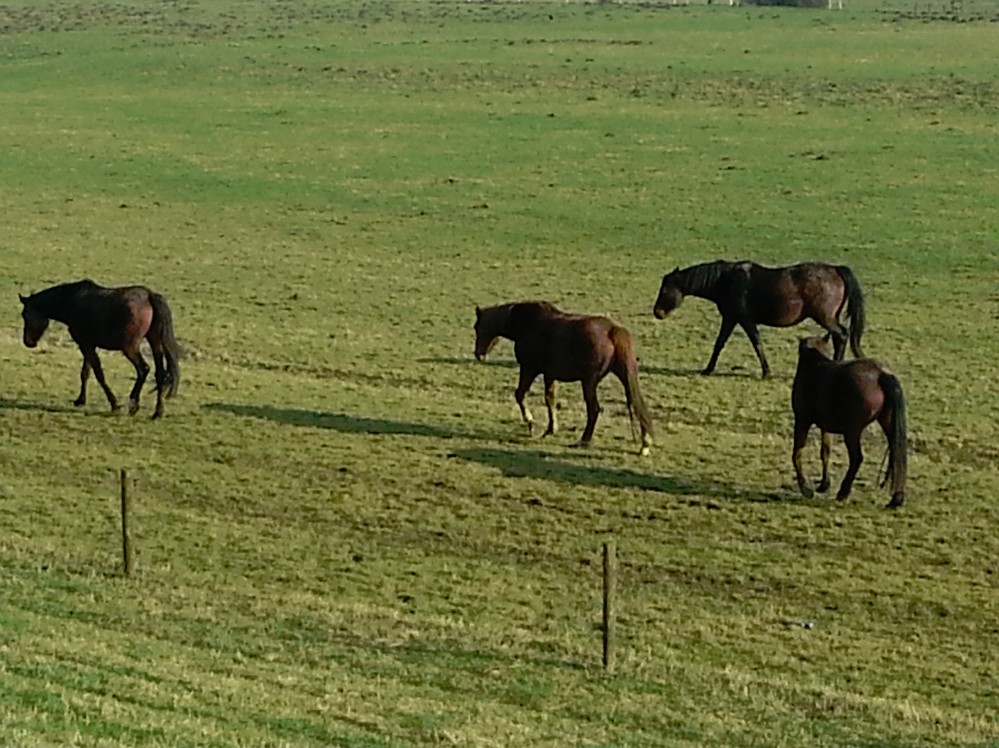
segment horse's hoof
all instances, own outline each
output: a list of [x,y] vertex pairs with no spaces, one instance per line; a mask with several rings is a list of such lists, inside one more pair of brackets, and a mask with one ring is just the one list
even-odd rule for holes
[[135,415],[139,409],[139,405],[138,401],[129,401],[128,411],[129,415]]
[[156,411],[151,415],[151,420],[155,420],[159,419],[162,415],[162,411]]
[[886,506],[886,508],[890,509],[894,509],[899,507],[903,505],[905,499],[904,495],[898,494],[900,495],[894,495]]
[[572,448],[579,448],[581,449],[590,447],[590,442],[581,440],[576,442],[569,445]]
[[714,370],[713,368],[705,368],[699,373],[703,376],[708,376],[712,374]]
[[809,499],[813,498],[814,492],[809,486],[802,484],[799,487],[801,493],[804,498]]
[[639,454],[639,456],[644,457],[650,455],[650,450],[649,446],[644,446],[640,449]]
[[827,492],[831,484],[827,481],[821,481],[816,487],[816,492],[823,494]]
[[77,398],[77,399],[73,401],[73,405],[77,407],[83,406],[86,402],[85,398]]
[[843,492],[841,491],[837,493],[836,500],[838,501],[842,501],[846,500],[849,496],[849,492]]

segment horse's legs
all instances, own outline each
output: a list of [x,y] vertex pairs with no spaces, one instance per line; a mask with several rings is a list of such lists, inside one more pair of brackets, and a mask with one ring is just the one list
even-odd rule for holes
[[592,377],[583,380],[582,384],[583,394],[586,406],[587,414],[587,422],[583,433],[579,441],[573,446],[584,447],[588,446],[591,440],[600,411],[600,407],[597,399],[596,390],[598,381]]
[[805,445],[811,424],[796,418],[794,425],[792,458],[792,462],[795,470],[797,482],[802,495],[806,498],[811,498],[814,494],[805,477],[802,470],[802,452]]
[[[653,440],[645,420],[636,414],[635,401],[635,395],[632,390],[629,378],[627,365],[618,365],[612,370],[621,383],[624,390],[633,438],[635,434],[634,421],[639,420],[642,445],[639,452],[639,456],[649,456]],[[635,381],[637,387],[637,377]]]
[[831,338],[833,342],[834,350],[834,360],[843,360],[849,335],[849,330],[835,320],[830,323],[820,322],[827,329],[827,334],[824,339],[827,341]]
[[715,342],[712,354],[708,363],[701,373],[704,375],[709,375],[714,371],[720,353],[734,329],[736,323],[734,319],[723,315],[719,332]]
[[150,368],[148,364],[142,356],[137,345],[132,348],[123,350],[125,357],[132,363],[136,370],[136,380],[130,393],[129,398],[129,414],[133,415],[139,410],[139,399],[143,385],[148,375]]
[[164,353],[161,345],[157,339],[156,341],[150,340],[153,355],[155,371],[156,391],[157,397],[155,409],[152,418],[155,419],[161,417],[163,410],[163,398],[164,380],[166,375],[166,371],[164,363]]
[[746,320],[739,323],[747,335],[752,345],[760,363],[762,371],[762,378],[769,378],[770,368],[761,347],[761,343],[758,329],[755,323],[749,320]]
[[855,478],[863,461],[863,456],[861,448],[861,429],[853,433],[848,433],[844,434],[844,439],[849,455],[849,466],[837,494],[837,500],[845,500],[849,495]]
[[[102,388],[111,407],[112,411],[116,411],[118,407],[116,398],[106,382],[101,363],[96,351],[96,348],[92,346],[80,347],[84,357],[84,368],[81,372],[81,385],[86,384],[86,378],[85,374],[87,365],[92,369],[95,377]],[[81,386],[81,395],[77,402],[81,404],[85,401],[85,394]]]
[[557,432],[557,423],[555,411],[556,395],[556,380],[545,375],[544,379],[545,389],[545,398],[548,414],[548,427],[542,436],[553,435]]
[[821,441],[820,452],[822,468],[822,476],[820,481],[815,490],[820,493],[825,493],[828,489],[830,485],[829,474],[829,463],[831,452],[832,440],[832,436],[829,432],[821,431]]
[[89,360],[84,352],[80,375],[81,385],[80,392],[77,398],[74,402],[74,406],[83,406],[86,402],[86,388],[91,369]]
[[525,397],[533,382],[538,374],[530,372],[521,367],[518,386],[515,392],[515,399],[520,408],[523,420],[527,424],[528,428],[529,434],[533,435],[534,425],[534,420],[530,411],[525,402]]

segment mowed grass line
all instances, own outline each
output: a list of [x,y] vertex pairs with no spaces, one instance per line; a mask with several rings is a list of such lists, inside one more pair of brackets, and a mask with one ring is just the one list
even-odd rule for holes
[[[289,9],[254,3],[206,8],[9,6],[3,46],[7,195],[5,319],[1,336],[3,694],[0,709],[5,738],[23,745],[417,745],[980,745],[995,741],[996,495],[994,328],[995,123],[987,24],[896,24],[864,7],[843,14],[638,6],[335,3]],[[715,378],[699,378],[719,321],[708,303],[691,299],[665,324],[649,315],[661,274],[674,266],[724,256],[783,262],[817,258],[852,264],[868,291],[868,349],[898,372],[910,402],[912,500],[902,513],[886,514],[876,480],[882,441],[873,430],[853,500],[800,499],[790,471],[789,391],[798,329],[763,333],[776,378],[760,383],[748,341],[734,335]],[[562,435],[529,441],[511,398],[517,374],[506,344],[484,366],[471,360],[473,305],[540,296],[575,310],[614,314],[635,332],[659,436],[651,460],[638,459],[616,382],[601,386],[604,410],[591,451],[568,449],[584,419],[577,385],[560,387]],[[64,331],[53,328],[37,352],[21,348],[15,294],[86,274],[106,283],[141,281],[167,293],[186,352],[181,393],[158,424],[136,419],[109,415],[96,388],[86,409],[72,409],[80,360]],[[621,551],[620,662],[613,676],[599,669],[599,546],[612,533]],[[135,476],[139,577],[120,579],[115,474],[124,466]],[[130,366],[107,355],[109,378],[120,394],[131,380]],[[841,477],[846,455],[836,446],[833,476]]]

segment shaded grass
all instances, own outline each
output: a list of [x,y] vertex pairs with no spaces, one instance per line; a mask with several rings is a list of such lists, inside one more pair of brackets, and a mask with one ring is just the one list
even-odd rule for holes
[[[988,24],[890,24],[871,7],[838,14],[635,5],[412,3],[94,7],[7,3],[3,47],[6,213],[3,329],[0,472],[0,725],[18,745],[706,745],[984,745],[995,740],[996,537],[995,366],[995,113]],[[760,383],[748,341],[733,337],[713,378],[699,377],[719,321],[710,305],[691,300],[666,324],[649,315],[662,272],[716,256],[782,263],[818,258],[854,266],[868,294],[869,350],[896,370],[910,399],[912,500],[901,513],[885,514],[875,480],[882,441],[872,432],[853,501],[798,498],[790,466],[789,389],[798,329],[763,331],[776,378]],[[528,441],[511,397],[516,378],[508,347],[486,366],[471,360],[473,305],[529,296],[621,319],[639,340],[643,391],[658,424],[657,444],[649,460],[636,457],[619,388],[601,387],[602,416],[590,451],[568,449],[584,418],[577,386],[560,388],[564,435]],[[141,281],[167,293],[185,349],[183,390],[160,423],[108,414],[102,401],[72,409],[80,358],[64,330],[52,329],[37,352],[21,349],[15,294],[84,275],[109,283]],[[610,533],[621,547],[621,654],[616,674],[599,670],[599,545]],[[139,577],[120,578],[115,474],[124,465],[135,475]],[[108,353],[108,378],[120,393],[131,381],[131,366]],[[834,477],[846,466],[837,444]]]

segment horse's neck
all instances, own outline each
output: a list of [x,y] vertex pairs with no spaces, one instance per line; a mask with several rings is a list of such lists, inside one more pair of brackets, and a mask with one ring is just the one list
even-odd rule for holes
[[810,351],[800,354],[795,376],[795,381],[812,382],[834,370],[840,368],[839,363],[831,360],[816,351]]
[[74,306],[73,302],[78,290],[74,284],[53,287],[36,295],[32,301],[35,308],[49,318],[63,323],[68,324],[74,315]]
[[498,334],[515,342],[525,331],[535,328],[553,315],[560,316],[561,313],[549,304],[544,303],[540,304],[531,302],[517,303],[511,305],[503,320],[503,331]]
[[681,272],[677,288],[685,295],[690,295],[714,301],[719,301],[716,297],[718,281],[721,273],[714,262],[693,266]]
[[492,315],[488,321],[488,333],[490,337],[502,337],[510,340],[514,340],[513,333],[511,327],[511,313],[516,304],[510,303],[496,308],[492,311]]

